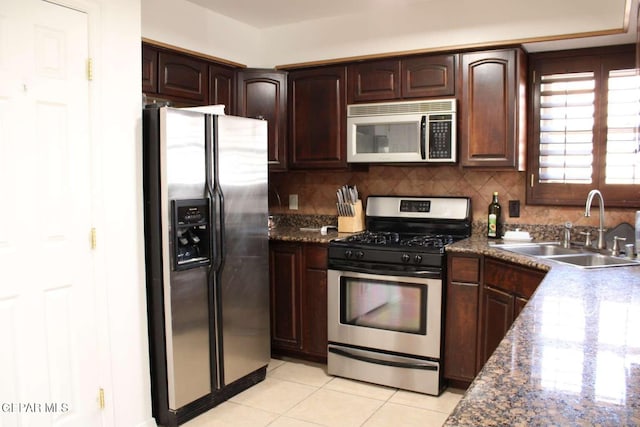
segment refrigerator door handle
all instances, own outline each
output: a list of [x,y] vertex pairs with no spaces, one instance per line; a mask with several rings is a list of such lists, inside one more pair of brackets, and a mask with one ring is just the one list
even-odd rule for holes
[[210,210],[211,214],[212,231],[211,236],[214,256],[212,262],[212,270],[217,273],[221,270],[224,260],[224,196],[219,185],[217,157],[218,157],[217,147],[215,143],[214,134],[214,117],[208,114],[205,123],[205,135],[208,155],[206,157],[206,186],[212,204],[214,208]]
[[219,230],[218,239],[218,252],[216,258],[215,266],[217,271],[221,271],[224,265],[225,259],[225,250],[224,246],[225,238],[225,230],[224,211],[225,213],[224,204],[224,195],[222,191],[216,186],[215,190],[214,190],[218,200],[219,211],[216,214],[216,220],[218,223],[216,229]]

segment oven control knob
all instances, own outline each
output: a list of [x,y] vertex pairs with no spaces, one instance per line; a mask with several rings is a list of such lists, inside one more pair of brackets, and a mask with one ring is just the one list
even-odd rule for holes
[[407,263],[410,261],[411,257],[407,254],[405,254],[407,253],[403,254],[401,258],[402,262]]
[[350,250],[346,250],[344,254],[345,256],[345,258],[352,258],[353,254],[354,253]]
[[363,258],[365,254],[364,253],[363,251],[359,251],[355,253],[356,258],[361,259]]
[[416,255],[415,254],[414,261],[417,265],[418,264],[422,263],[423,259],[422,255],[418,255],[420,254]]

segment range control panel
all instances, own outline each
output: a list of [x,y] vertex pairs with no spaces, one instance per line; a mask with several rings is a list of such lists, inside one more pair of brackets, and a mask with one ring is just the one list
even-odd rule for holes
[[400,205],[400,212],[430,212],[431,206],[431,200],[401,200]]

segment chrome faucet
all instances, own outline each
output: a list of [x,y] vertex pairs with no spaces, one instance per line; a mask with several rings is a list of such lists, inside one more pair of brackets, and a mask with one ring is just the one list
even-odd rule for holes
[[597,250],[606,249],[606,244],[604,234],[605,231],[604,226],[604,201],[602,195],[600,191],[596,189],[589,191],[585,206],[585,217],[590,217],[590,210],[593,198],[597,195],[599,198],[599,222],[598,235],[596,244]]

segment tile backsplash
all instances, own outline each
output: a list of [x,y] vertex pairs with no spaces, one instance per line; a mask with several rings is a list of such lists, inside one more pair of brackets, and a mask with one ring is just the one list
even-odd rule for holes
[[[594,203],[591,218],[584,217],[584,206],[563,207],[541,206],[530,206],[525,204],[525,173],[465,170],[455,166],[377,166],[371,165],[367,171],[296,171],[270,174],[269,195],[270,212],[279,214],[336,215],[336,190],[344,184],[357,186],[363,200],[369,195],[468,196],[472,198],[473,218],[475,222],[486,222],[487,209],[494,191],[498,192],[506,229],[511,229],[520,224],[537,224],[560,225],[568,221],[577,226],[597,227],[599,219],[597,202]],[[605,226],[610,229],[623,222],[633,225],[635,221],[635,211],[640,209],[640,199],[637,208],[623,209],[607,207],[605,198]],[[520,200],[520,217],[512,218],[508,216],[508,200]],[[289,194],[298,194],[298,210],[288,210]]]

